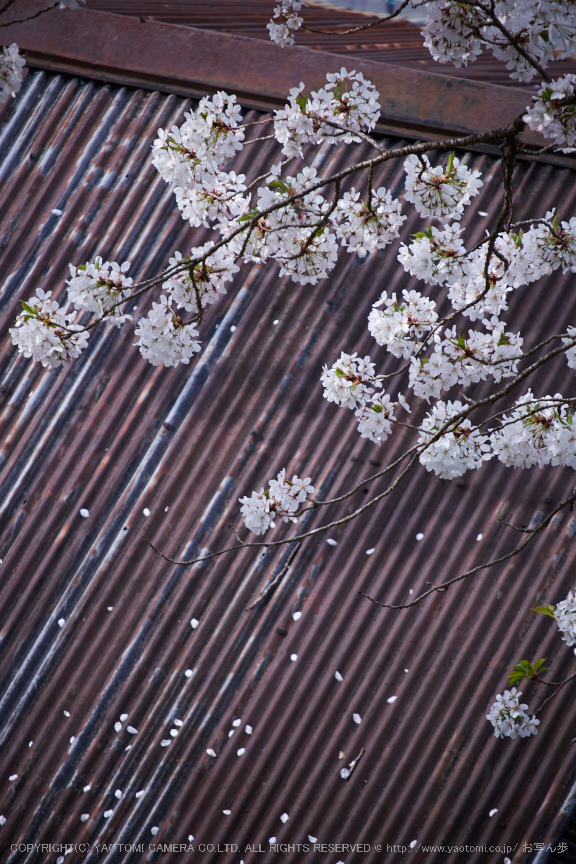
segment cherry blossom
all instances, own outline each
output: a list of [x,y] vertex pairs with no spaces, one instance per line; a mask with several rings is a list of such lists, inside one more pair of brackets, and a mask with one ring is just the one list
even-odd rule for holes
[[420,434],[417,442],[428,446],[420,452],[419,462],[443,479],[451,479],[460,476],[468,470],[479,468],[483,462],[491,458],[490,448],[487,442],[487,436],[481,435],[478,429],[473,427],[469,419],[457,420],[436,440],[432,440],[450,419],[460,414],[464,406],[458,401],[445,403],[440,400],[436,403],[419,428]]
[[212,97],[202,97],[197,110],[185,113],[185,122],[179,127],[173,126],[169,132],[159,128],[157,137],[152,146],[152,163],[166,182],[175,184],[175,188],[193,188],[204,181],[207,174],[217,174],[220,164],[243,148],[244,129],[239,127],[241,112],[235,96],[219,91]]
[[15,97],[20,90],[24,74],[25,60],[20,56],[17,43],[12,43],[11,45],[2,49],[2,54],[0,54],[0,104],[7,101],[10,96]]
[[[576,644],[576,589],[574,592],[570,591],[565,599],[557,604],[554,611],[559,631],[561,632],[562,638],[568,646],[572,646]],[[576,654],[576,647],[573,652]]]
[[[442,63],[451,62],[457,67],[464,66],[473,61],[487,48],[499,59],[505,63],[513,80],[530,81],[537,72],[534,62],[544,68],[555,59],[555,53],[564,57],[569,56],[576,43],[576,26],[572,11],[568,5],[560,0],[523,0],[522,4],[513,0],[498,0],[493,5],[493,16],[505,25],[512,38],[511,42],[497,26],[488,5],[481,8],[452,0],[435,0],[426,5],[428,15],[424,30],[425,44],[434,59]],[[518,50],[517,45],[521,45],[523,52]]]
[[274,17],[267,26],[271,40],[282,46],[294,44],[293,33],[303,24],[303,19],[297,14],[302,6],[301,0],[281,0],[280,4],[274,8]]
[[533,714],[531,718],[527,713],[528,704],[521,704],[519,700],[522,694],[514,687],[509,690],[505,690],[502,695],[498,694],[486,718],[492,725],[494,729],[494,736],[502,738],[508,737],[513,739],[517,737],[527,737],[531,735],[536,735],[538,731],[537,727],[540,722]]
[[534,465],[541,467],[548,464],[576,467],[576,430],[573,425],[573,418],[561,394],[536,398],[530,390],[516,402],[516,406],[510,415],[503,414],[501,420],[502,428],[493,432],[490,436],[491,447],[500,461],[510,467],[523,467],[528,468]]
[[[225,247],[218,248],[212,254],[208,254],[215,244],[209,240],[204,246],[193,248],[188,259],[192,262],[187,268],[165,280],[162,285],[163,290],[167,291],[178,307],[196,313],[217,301],[226,291],[225,285],[239,269],[230,250]],[[184,259],[180,252],[176,251],[173,258],[169,259],[170,268],[177,268]],[[197,260],[204,256],[204,260]]]
[[17,316],[14,327],[9,330],[13,343],[24,356],[40,362],[45,367],[55,367],[66,364],[70,359],[78,357],[86,346],[90,334],[80,324],[76,323],[77,311],[67,312],[54,301],[50,300],[51,293],[38,288],[36,296],[22,303],[23,311]]
[[324,365],[321,379],[324,389],[324,397],[329,402],[333,402],[344,407],[355,409],[358,404],[362,405],[374,392],[373,382],[377,384],[374,377],[375,367],[368,356],[361,358],[355,353],[351,355],[342,352],[339,358],[330,369]]
[[353,188],[338,201],[334,212],[330,218],[335,227],[336,234],[349,253],[356,252],[362,259],[367,254],[386,247],[392,240],[398,237],[401,226],[407,217],[401,214],[401,204],[393,198],[390,191],[381,187],[372,193],[370,203],[360,200],[360,193]]
[[358,422],[358,430],[362,438],[366,438],[377,444],[383,443],[392,432],[392,423],[396,420],[394,410],[401,406],[410,411],[408,404],[403,396],[399,393],[397,402],[392,402],[389,395],[379,392],[368,401],[360,405],[355,412]]
[[567,74],[561,78],[543,84],[523,118],[530,128],[541,133],[546,137],[553,139],[560,148],[572,148],[576,140],[576,98],[574,94],[574,85],[576,81],[576,74]]
[[295,474],[290,481],[286,477],[286,472],[283,468],[275,480],[270,480],[268,489],[252,493],[250,497],[245,496],[239,500],[242,505],[241,510],[246,527],[254,533],[261,534],[274,524],[275,517],[281,517],[285,521],[296,521],[295,515],[302,505],[315,490],[310,484],[311,478],[300,478]]
[[380,114],[379,94],[372,83],[364,78],[361,72],[347,71],[343,66],[339,73],[327,73],[327,86],[307,97],[304,82],[290,91],[289,103],[285,108],[275,112],[275,137],[283,146],[282,152],[290,157],[303,155],[303,146],[310,143],[318,144],[324,141],[331,143],[352,143],[362,139],[355,133],[371,131],[374,127]]
[[117,304],[128,297],[133,280],[124,274],[130,269],[130,262],[124,262],[121,266],[115,262],[104,262],[98,256],[93,263],[88,262],[84,265],[75,266],[69,263],[71,277],[66,283],[68,287],[68,298],[76,309],[89,311],[106,320],[112,320],[118,327],[127,319],[131,319],[130,315],[121,313]]
[[179,316],[175,315],[171,308],[170,301],[165,295],[161,295],[159,301],[152,304],[152,308],[147,317],[140,319],[134,334],[140,337],[135,344],[139,346],[142,356],[153,365],[175,366],[179,363],[189,364],[191,355],[200,350],[200,343],[193,338],[199,334],[194,326],[184,323]]
[[236,175],[233,171],[228,174],[224,172],[213,174],[207,173],[199,179],[193,189],[189,186],[183,187],[175,186],[174,191],[177,205],[181,211],[183,219],[188,220],[192,227],[209,226],[209,221],[217,220],[221,221],[230,220],[242,215],[247,211],[249,204],[249,199],[241,194],[247,188],[244,184],[245,175]]
[[432,225],[423,231],[415,233],[412,242],[408,245],[401,243],[398,260],[407,272],[431,285],[442,285],[448,282],[452,282],[466,274],[466,249],[460,237],[462,230],[456,221],[450,225],[444,225],[441,230]]
[[368,319],[368,330],[379,345],[385,345],[388,351],[397,357],[407,358],[420,349],[423,336],[433,328],[438,318],[435,308],[437,304],[418,292],[403,290],[402,294],[403,302],[398,302],[395,293],[389,297],[385,291],[374,305]]
[[452,152],[445,169],[441,166],[432,167],[426,154],[420,157],[412,154],[405,160],[406,184],[405,199],[413,204],[421,216],[438,218],[445,221],[461,219],[465,204],[470,204],[470,199],[476,195],[483,184],[480,179],[480,172],[476,170],[470,171]]

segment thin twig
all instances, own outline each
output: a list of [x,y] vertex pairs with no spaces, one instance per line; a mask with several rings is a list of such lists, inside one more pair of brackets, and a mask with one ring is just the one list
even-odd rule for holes
[[434,593],[444,591],[456,583],[468,578],[478,572],[508,560],[523,551],[532,541],[536,535],[549,525],[553,517],[565,507],[576,501],[576,490],[569,498],[559,504],[528,537],[528,538],[511,552],[497,559],[479,565],[437,586],[435,586],[424,592],[414,600],[407,604],[390,604],[382,603],[364,592],[357,592],[362,596],[369,600],[376,605],[383,608],[396,609],[403,609],[410,608],[416,605],[424,599]]
[[[544,701],[540,706],[535,712],[537,714],[543,709],[546,704],[556,697],[562,688],[568,683],[576,678],[576,672],[565,680],[557,685],[557,690],[544,700]],[[544,681],[539,683],[545,683]]]
[[302,544],[298,543],[290,552],[285,564],[275,578],[265,587],[261,593],[246,609],[247,612],[253,609],[269,597],[274,591],[290,567]]

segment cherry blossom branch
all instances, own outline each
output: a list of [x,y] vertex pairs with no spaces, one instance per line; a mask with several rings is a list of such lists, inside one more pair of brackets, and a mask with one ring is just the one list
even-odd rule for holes
[[398,9],[393,13],[387,16],[380,17],[374,21],[364,25],[360,25],[346,30],[326,30],[310,27],[302,24],[300,28],[312,33],[324,35],[348,35],[369,29],[396,18],[409,4],[413,9],[427,4],[431,0],[422,0],[418,3],[411,3],[411,0],[403,0]]
[[357,592],[362,596],[379,607],[393,609],[404,609],[413,607],[432,594],[445,591],[453,585],[481,571],[506,561],[522,552],[544,528],[548,527],[554,516],[563,509],[576,501],[576,489],[572,495],[557,506],[529,536],[526,540],[509,553],[491,561],[479,565],[455,577],[429,589],[407,604],[389,604],[380,602],[364,592]]
[[276,589],[281,581],[288,571],[302,544],[298,543],[290,552],[284,565],[275,578],[264,588],[260,594],[245,610],[249,611],[253,609],[264,601],[267,600]]
[[[488,17],[493,25],[501,32],[509,44],[540,74],[544,81],[548,83],[552,80],[538,62],[523,47],[519,41],[519,37],[512,34],[499,19],[495,11],[495,4],[492,0],[488,6],[478,0],[466,0],[467,6],[481,9]],[[491,41],[476,28],[472,28],[475,36],[485,42],[490,43]]]
[[554,693],[547,697],[544,701],[536,711],[535,713],[538,714],[544,707],[548,703],[557,696],[561,689],[568,683],[576,678],[576,672],[569,677],[563,681],[558,683],[552,682],[546,682],[538,678],[538,683],[549,684],[557,688]]
[[31,15],[21,19],[14,19],[4,23],[0,23],[0,28],[5,27],[12,26],[16,24],[27,22],[37,18],[47,12],[51,11],[56,7],[52,6],[48,6]]
[[[508,137],[512,134],[524,128],[524,122],[520,114],[512,123],[505,127],[491,131],[453,138],[413,144],[384,151],[380,155],[353,165],[329,177],[310,183],[306,188],[287,197],[259,211],[248,221],[239,226],[222,239],[215,242],[213,246],[202,255],[194,258],[182,258],[178,265],[166,269],[163,273],[134,285],[133,293],[109,307],[108,313],[128,302],[167,279],[187,270],[191,265],[201,263],[244,231],[248,231],[256,227],[258,221],[278,210],[298,201],[311,192],[342,180],[355,173],[367,170],[392,159],[400,158],[413,154],[421,154],[436,150],[451,150]],[[103,319],[99,319],[84,329],[91,329]],[[470,306],[482,299],[481,294]],[[459,313],[453,313],[447,320]]]
[[[277,541],[243,543],[223,549],[208,555],[186,561],[172,558],[161,552],[148,538],[144,537],[149,546],[166,561],[181,566],[188,566],[208,560],[239,549],[252,548],[272,548],[298,542],[307,538],[345,524],[356,518],[395,490],[403,478],[412,468],[418,456],[417,452],[410,461],[409,465],[403,470],[392,484],[382,493],[352,513],[328,524],[289,538]],[[325,503],[334,503],[332,502],[315,502],[320,506]],[[359,488],[369,481],[364,481],[364,484],[360,484]]]

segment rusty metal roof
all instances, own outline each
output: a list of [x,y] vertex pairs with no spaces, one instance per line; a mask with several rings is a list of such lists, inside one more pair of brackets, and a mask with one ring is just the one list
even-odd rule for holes
[[[409,612],[380,611],[357,594],[363,590],[383,601],[403,602],[411,592],[510,549],[515,539],[497,519],[532,525],[573,487],[573,472],[563,469],[511,471],[492,464],[454,484],[417,470],[386,503],[332,535],[336,548],[319,539],[304,544],[267,605],[246,611],[260,591],[283,568],[287,552],[244,552],[191,568],[171,566],[149,550],[144,535],[177,557],[218,550],[231,539],[229,522],[238,523],[238,500],[283,468],[310,475],[324,498],[368,477],[408,440],[401,431],[383,449],[359,440],[350,415],[321,400],[320,367],[342,350],[369,352],[381,363],[391,361],[368,337],[365,318],[379,291],[416,287],[396,265],[394,250],[361,260],[345,254],[331,278],[312,288],[280,279],[275,268],[245,268],[202,326],[203,353],[186,368],[153,368],[139,358],[130,327],[95,332],[84,355],[66,369],[44,370],[17,355],[6,333],[20,302],[40,287],[62,294],[69,260],[79,263],[95,255],[130,261],[137,279],[159,272],[174,249],[200,244],[206,236],[181,220],[168,190],[149,163],[149,147],[158,127],[178,122],[191,102],[177,96],[39,70],[28,73],[22,92],[0,116],[2,259],[0,550],[2,580],[0,600],[1,751],[5,778],[0,790],[2,859],[11,862],[56,860],[58,851],[10,852],[13,843],[92,844],[65,860],[122,862],[160,859],[147,845],[194,842],[195,854],[167,853],[162,861],[194,860],[202,843],[215,845],[200,860],[255,863],[271,837],[301,849],[282,853],[283,862],[400,861],[403,855],[386,847],[411,843],[514,847],[513,864],[521,860],[522,841],[543,842],[558,834],[565,817],[561,811],[575,780],[571,689],[565,688],[547,709],[535,740],[497,741],[484,717],[512,662],[550,656],[556,677],[571,673],[573,658],[550,624],[528,610],[536,602],[558,602],[572,587],[576,514],[564,513],[538,541],[532,553],[490,570]],[[558,274],[513,296],[507,322],[536,342],[541,334],[574,322],[576,305]],[[556,204],[564,215],[575,212],[576,194],[571,169],[524,162],[517,168],[518,216]],[[497,211],[496,160],[476,152],[468,160],[487,180],[469,215],[473,241],[484,231],[474,211]],[[574,375],[561,361],[533,382],[534,391],[572,391]],[[237,169],[259,175],[276,155],[275,143],[245,151]],[[504,855],[419,850],[414,860],[484,862]],[[401,194],[402,166],[387,164],[376,181]],[[382,487],[378,480],[329,513],[342,515]],[[321,843],[370,844],[370,851],[316,851],[309,836]],[[329,172],[346,157],[334,148],[324,148],[315,167]],[[364,748],[365,753],[348,782],[338,772]],[[404,240],[422,223],[408,210]],[[541,697],[529,683],[523,690],[532,705]],[[115,844],[115,851],[95,852],[94,844]],[[140,298],[134,316],[147,309],[148,299]],[[216,851],[236,843],[239,853]]]
[[[423,70],[458,78],[523,88],[532,87],[534,82],[527,84],[512,81],[504,64],[486,53],[466,67],[457,69],[450,64],[441,64],[434,61],[423,44],[421,27],[403,19],[395,19],[385,24],[354,34],[346,34],[346,30],[376,20],[373,15],[308,2],[304,11],[304,19],[307,27],[330,32],[322,34],[299,31],[296,43],[303,46],[342,55],[347,58],[356,58]],[[92,0],[86,0],[91,9],[147,18],[152,20],[229,33],[261,40],[268,39],[266,27],[277,0],[221,0],[217,3],[207,3],[202,0]],[[554,76],[576,72],[576,59],[565,59],[554,64]]]

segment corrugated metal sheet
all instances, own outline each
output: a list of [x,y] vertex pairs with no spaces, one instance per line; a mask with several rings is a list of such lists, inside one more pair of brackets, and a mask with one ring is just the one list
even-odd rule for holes
[[[196,852],[185,860],[256,862],[272,835],[281,843],[310,845],[278,856],[284,861],[401,861],[395,843],[511,845],[520,861],[522,840],[545,840],[576,777],[571,748],[573,691],[566,687],[547,711],[537,739],[497,742],[483,719],[511,664],[520,658],[553,657],[554,677],[570,673],[574,660],[551,626],[528,611],[535,601],[556,602],[574,587],[572,549],[576,515],[564,513],[528,554],[404,613],[379,610],[357,593],[402,603],[416,590],[511,548],[515,537],[497,521],[502,517],[522,525],[537,519],[574,486],[573,471],[507,471],[491,464],[458,484],[441,481],[418,468],[389,501],[334,534],[336,548],[319,539],[304,544],[268,605],[248,612],[247,607],[284,564],[287,552],[244,552],[191,568],[174,567],[152,553],[144,536],[178,557],[219,549],[231,539],[229,522],[238,523],[238,497],[259,487],[282,467],[312,476],[322,498],[342,491],[374,473],[376,463],[400,452],[407,436],[397,433],[383,450],[359,440],[350,415],[321,400],[320,368],[341,350],[359,350],[387,363],[365,329],[370,304],[383,288],[397,291],[412,284],[396,265],[393,251],[364,260],[344,255],[333,277],[315,287],[293,285],[271,268],[246,270],[203,326],[204,351],[190,367],[157,370],[140,360],[129,328],[96,332],[86,353],[66,370],[44,371],[16,354],[6,335],[19,300],[41,287],[61,293],[68,263],[97,255],[131,262],[138,279],[159,271],[172,251],[203,240],[180,219],[169,192],[147,160],[156,129],[178,121],[189,102],[168,96],[39,72],[28,74],[22,94],[2,113],[2,328],[0,370],[2,402],[0,655],[3,780],[0,790],[2,860],[55,861],[57,851],[10,852],[13,843],[146,844],[146,850],[75,851],[66,861],[158,861],[148,844],[185,842],[193,834]],[[515,294],[507,320],[532,338],[574,322],[575,302],[559,276]],[[574,213],[576,198],[571,171],[524,163],[518,167],[519,216],[557,204],[562,214]],[[488,176],[474,209],[495,213],[500,193],[492,179],[499,169],[490,156],[473,155],[469,162]],[[561,361],[534,381],[534,390],[573,392],[573,375]],[[417,851],[411,857],[429,862],[502,860],[502,853]],[[247,149],[237,169],[259,175],[275,156],[274,145]],[[309,834],[322,843],[370,844],[370,852],[314,851]],[[344,514],[384,486],[370,482],[329,515]],[[386,165],[377,180],[401,194],[402,166]],[[327,147],[318,155],[316,167],[330,171],[346,157]],[[364,748],[366,752],[348,783],[338,772]],[[178,736],[163,749],[175,717],[184,721]],[[402,235],[406,238],[420,224],[411,211]],[[119,734],[113,726],[123,712],[130,716]],[[542,696],[530,685],[523,689],[532,703]],[[174,851],[162,860],[184,860]]]
[[[346,34],[344,31],[374,20],[374,16],[333,7],[307,4],[303,14],[305,24],[310,28],[327,31],[323,34],[300,31],[296,40],[299,45],[343,55],[350,58],[359,57],[363,59],[420,69],[436,73],[506,86],[523,87],[534,86],[511,81],[504,64],[487,53],[465,67],[457,69],[450,65],[435,62],[423,44],[421,27],[406,20],[395,20],[355,34]],[[230,33],[257,39],[268,39],[266,26],[272,15],[276,0],[250,0],[240,3],[235,0],[221,0],[216,5],[199,0],[170,0],[164,3],[157,0],[87,0],[88,7],[97,10],[144,17],[159,21]],[[554,64],[554,76],[576,72],[576,59],[567,59]]]

